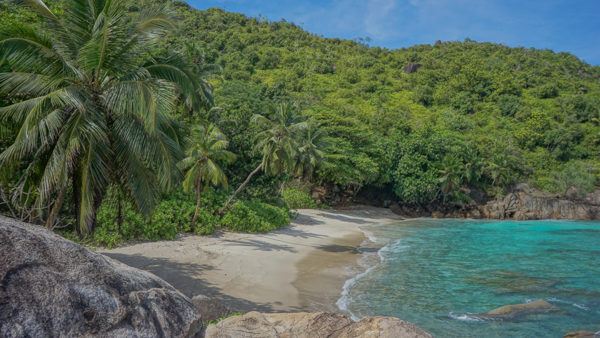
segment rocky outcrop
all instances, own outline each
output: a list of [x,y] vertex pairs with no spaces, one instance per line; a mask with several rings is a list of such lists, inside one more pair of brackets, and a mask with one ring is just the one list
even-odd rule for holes
[[500,319],[509,320],[527,315],[551,312],[559,310],[555,306],[544,300],[537,300],[527,303],[506,305],[482,314],[477,315],[482,318],[496,319]]
[[417,63],[413,63],[411,62],[404,66],[403,69],[405,73],[410,74],[418,71],[418,69],[422,67],[422,64]]
[[522,184],[502,199],[491,201],[486,204],[475,209],[472,216],[476,218],[507,219],[525,220],[542,219],[570,219],[589,220],[600,219],[600,189],[590,194],[583,198],[576,198],[577,194],[573,192],[570,193],[571,199],[563,198],[553,195],[541,192],[530,188],[526,185]]
[[502,198],[485,202],[479,201],[462,207],[440,206],[434,206],[417,208],[396,204],[389,207],[395,213],[408,217],[458,218],[528,220],[553,219],[600,220],[600,189],[583,196],[573,189],[569,189],[564,197],[542,192],[532,188],[525,184],[519,184],[512,191]]
[[164,281],[149,273],[132,268],[99,254],[90,251],[40,227],[22,223],[0,216],[0,337],[45,337],[62,336],[67,337],[90,336],[117,337],[182,337],[193,336],[200,332],[201,326],[199,317],[191,301]]
[[357,322],[353,321],[345,315],[333,313],[309,313],[267,314],[251,312],[241,316],[230,317],[216,324],[211,325],[206,329],[206,338],[259,338],[294,337],[298,338],[329,337],[354,337],[409,338],[432,337],[430,334],[410,323],[392,317],[376,317],[366,318]]

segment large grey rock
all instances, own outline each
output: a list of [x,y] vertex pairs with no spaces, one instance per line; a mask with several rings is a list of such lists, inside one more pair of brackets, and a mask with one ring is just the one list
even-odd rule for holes
[[431,335],[413,324],[391,317],[371,317],[355,322],[346,316],[341,314],[320,312],[316,313],[286,313],[266,314],[255,312],[251,312],[241,316],[230,317],[216,324],[211,325],[207,328],[205,337],[210,338],[273,338],[288,337],[303,338],[334,337],[399,338],[431,338]]
[[49,337],[62,336],[66,337],[89,336],[114,337],[183,337],[196,335],[201,329],[199,317],[191,301],[164,281],[149,273],[132,268],[62,238],[40,227],[19,222],[0,216],[0,337]]

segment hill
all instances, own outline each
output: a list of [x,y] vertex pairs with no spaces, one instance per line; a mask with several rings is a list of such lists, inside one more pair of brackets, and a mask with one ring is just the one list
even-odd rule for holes
[[490,196],[502,194],[516,182],[527,182],[545,191],[563,193],[572,185],[583,191],[591,190],[597,182],[600,156],[600,68],[588,65],[571,54],[524,48],[511,48],[497,44],[471,41],[443,42],[396,50],[374,48],[352,41],[323,38],[306,32],[296,25],[285,22],[270,22],[216,9],[197,11],[179,3],[177,7],[183,19],[180,32],[168,44],[175,49],[188,42],[197,43],[204,52],[204,61],[222,66],[222,78],[214,81],[216,104],[223,111],[213,119],[231,136],[238,153],[248,154],[247,117],[274,101],[293,100],[299,104],[303,114],[321,123],[331,137],[328,161],[318,171],[318,183],[333,184],[355,191],[370,186],[393,191],[400,201],[414,204],[465,200],[463,192],[475,189],[484,191]]

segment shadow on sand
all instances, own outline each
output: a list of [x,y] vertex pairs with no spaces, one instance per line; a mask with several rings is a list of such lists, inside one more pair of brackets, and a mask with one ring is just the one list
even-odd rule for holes
[[214,270],[213,266],[202,264],[174,262],[163,258],[152,258],[139,255],[131,255],[115,253],[104,253],[104,255],[117,260],[127,265],[150,272],[163,279],[190,298],[196,295],[204,295],[218,300],[232,310],[244,312],[250,311],[273,312],[274,310],[272,306],[277,304],[264,304],[251,302],[247,300],[232,297],[223,293],[219,287],[207,281],[199,276],[201,271],[210,270]]

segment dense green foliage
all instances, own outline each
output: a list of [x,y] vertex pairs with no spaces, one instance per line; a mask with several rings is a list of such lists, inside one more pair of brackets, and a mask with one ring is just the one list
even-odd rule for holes
[[[269,22],[217,10],[198,11],[181,2],[155,0],[127,7],[127,16],[110,13],[123,33],[158,4],[179,22],[172,33],[160,39],[148,39],[126,59],[114,54],[124,41],[116,38],[106,61],[98,61],[100,40],[89,37],[64,58],[82,57],[73,61],[82,71],[70,73],[55,64],[39,71],[53,70],[53,82],[13,75],[30,64],[35,71],[45,63],[32,61],[34,49],[23,49],[23,58],[6,57],[18,47],[3,45],[0,66],[0,152],[4,170],[0,170],[0,209],[23,216],[34,204],[44,217],[51,207],[78,220],[84,231],[91,226],[86,219],[97,211],[98,228],[94,235],[98,243],[114,245],[122,240],[172,238],[179,232],[192,231],[190,220],[196,212],[196,233],[209,234],[221,225],[235,231],[269,231],[289,221],[288,208],[314,207],[309,186],[319,185],[356,193],[365,187],[392,191],[400,203],[420,206],[435,204],[461,205],[472,200],[474,195],[501,196],[516,183],[525,182],[546,191],[563,195],[573,186],[581,196],[598,186],[600,174],[600,67],[589,66],[570,54],[473,42],[442,42],[396,50],[369,47],[361,43],[315,36],[288,22]],[[104,112],[119,111],[100,132],[69,139],[78,144],[75,157],[62,131],[72,121],[51,109],[31,110],[25,124],[13,106],[27,98],[45,96],[50,89],[73,88],[93,98],[104,75],[107,82],[100,97],[115,109],[95,109],[96,116],[106,117]],[[52,36],[23,26],[41,27],[39,16],[7,2],[0,2],[0,38],[23,33],[61,50],[60,35]],[[130,102],[113,93],[129,72],[142,71],[149,95],[134,95],[139,88],[128,88],[126,92],[141,99]],[[76,112],[91,104],[78,96],[68,94],[49,103]],[[229,192],[208,187],[226,185],[238,187],[239,200],[223,210]],[[56,202],[58,196],[79,196],[83,191],[89,195],[64,206]],[[54,13],[70,15],[62,1],[50,1]],[[39,125],[43,117],[57,117],[46,134]],[[290,180],[302,180],[309,189],[284,188]],[[24,130],[35,131],[40,137],[18,142]],[[155,66],[170,63],[182,70],[176,73]],[[83,187],[86,170],[95,181]],[[116,143],[107,143],[106,135],[121,136]],[[219,151],[235,154],[235,162],[220,155]],[[83,73],[85,81],[67,80]],[[110,184],[112,190],[106,196],[102,187]],[[42,143],[42,156],[32,153]],[[66,161],[52,160],[52,151]],[[63,163],[49,172],[49,163]],[[84,6],[87,1],[64,0]],[[186,193],[177,188],[182,180]],[[100,65],[106,72],[94,71]],[[168,28],[162,24],[149,28]],[[141,114],[149,110],[157,114]]]
[[168,13],[154,4],[129,14],[126,3],[117,1],[66,1],[61,11],[51,11],[43,2],[29,2],[30,9],[41,17],[42,30],[21,22],[2,27],[0,34],[0,58],[9,70],[0,74],[0,93],[12,102],[0,108],[0,119],[17,131],[12,144],[0,153],[0,165],[3,171],[20,171],[20,178],[13,190],[18,198],[24,196],[36,206],[35,216],[46,220],[46,225],[51,229],[70,187],[79,232],[86,234],[93,232],[96,224],[96,214],[109,184],[117,184],[142,213],[149,217],[163,190],[178,184],[179,174],[176,165],[181,156],[181,125],[172,117],[180,101],[193,110],[201,106],[193,67],[180,55],[164,53],[160,56],[153,56],[160,40],[173,26]]
[[[202,193],[208,186],[227,186],[227,177],[222,167],[235,159],[235,155],[226,149],[229,143],[226,136],[206,119],[213,106],[212,86],[206,79],[220,67],[204,62],[195,43],[186,43],[173,49],[160,45],[167,33],[175,27],[172,8],[154,2],[139,6],[120,1],[95,0],[91,1],[69,0],[47,4],[39,1],[25,2],[27,7],[1,3],[11,14],[0,16],[3,25],[0,30],[0,111],[2,146],[0,156],[2,187],[0,197],[3,205],[13,216],[35,222],[43,222],[51,229],[57,226],[58,214],[82,236],[91,236],[93,242],[111,246],[129,239],[173,239],[179,232],[192,231],[207,235],[225,221],[233,222],[235,217],[226,214],[222,221],[214,208],[201,209]],[[250,209],[258,209],[253,218],[260,226],[248,225],[252,232],[282,221],[272,213],[287,214],[287,210],[260,204],[249,204]],[[280,150],[266,145],[262,151],[264,170],[273,175],[293,170],[287,166],[279,167]],[[189,196],[173,192],[181,182],[186,193],[197,195],[194,211],[190,213]],[[271,122],[271,117],[256,114],[254,119],[264,124]],[[303,163],[289,150],[286,162]],[[31,22],[21,21],[31,13],[37,14]],[[291,149],[295,140],[288,138],[286,149]],[[246,225],[236,224],[236,230],[243,230]],[[65,200],[73,200],[65,209]],[[277,145],[264,138],[262,142]]]
[[285,225],[289,224],[290,220],[289,212],[285,209],[279,208],[269,204],[258,201],[237,201],[224,216],[221,221],[223,226],[234,231],[254,233],[261,232],[269,232]]
[[316,202],[313,199],[308,192],[298,188],[291,187],[283,189],[282,194],[282,198],[286,206],[291,209],[305,209],[316,208],[317,206]]
[[[274,101],[293,100],[301,106],[303,114],[322,126],[329,136],[325,162],[317,171],[316,182],[333,183],[342,187],[391,186],[400,201],[412,204],[443,203],[461,203],[469,199],[469,191],[478,190],[493,196],[501,194],[516,182],[526,182],[549,191],[564,193],[564,185],[574,184],[586,191],[597,185],[600,153],[600,68],[587,65],[570,54],[473,42],[441,42],[392,51],[379,48],[371,48],[356,42],[317,37],[287,22],[267,22],[217,10],[195,11],[182,4],[177,8],[184,19],[181,32],[167,43],[176,47],[185,41],[194,41],[204,50],[206,61],[223,67],[222,78],[214,81],[216,104],[223,110],[214,121],[225,130],[235,130],[231,145],[235,153],[248,153],[248,140],[254,132],[248,125],[249,116]],[[582,163],[590,174],[581,182],[567,182],[561,173],[570,162]],[[241,172],[247,172],[248,160],[232,168],[234,179]]]

